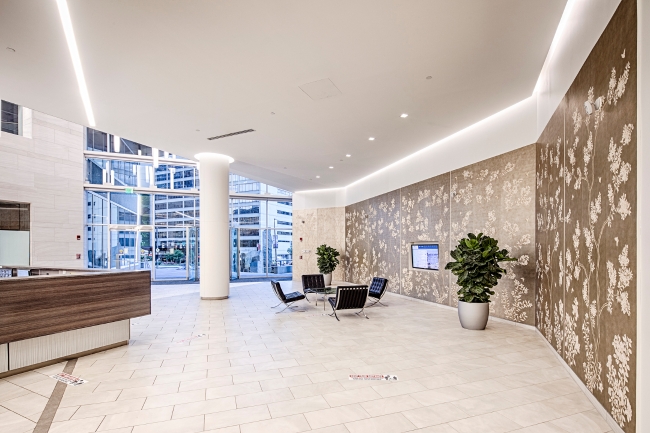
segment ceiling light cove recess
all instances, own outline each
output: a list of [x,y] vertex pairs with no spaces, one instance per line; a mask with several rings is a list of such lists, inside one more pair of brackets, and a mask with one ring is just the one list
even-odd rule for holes
[[349,157],[347,158],[351,157],[351,154],[346,154],[346,157]]
[[334,167],[333,166],[329,166],[329,169],[333,169]]
[[373,141],[376,139],[373,137],[369,137],[369,141]]
[[95,120],[85,79],[74,33],[71,18],[66,0],[57,0],[57,4],[66,39],[71,57],[81,97],[86,113],[89,126],[94,127],[95,125]]
[[404,113],[399,117],[404,118],[408,117],[408,114],[406,113]]

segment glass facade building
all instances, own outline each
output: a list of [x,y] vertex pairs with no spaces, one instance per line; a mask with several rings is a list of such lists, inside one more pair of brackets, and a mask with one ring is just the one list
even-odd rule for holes
[[[197,163],[150,147],[92,129],[85,128],[85,150],[86,171],[85,187],[86,207],[86,256],[88,268],[133,269],[151,269],[153,280],[200,280],[200,183]],[[290,192],[232,173],[230,177],[231,279],[274,276],[292,276],[292,200]]]

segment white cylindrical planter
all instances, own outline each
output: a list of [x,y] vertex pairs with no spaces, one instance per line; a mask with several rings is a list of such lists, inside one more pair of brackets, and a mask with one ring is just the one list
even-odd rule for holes
[[200,282],[200,295],[203,300],[219,300],[228,298],[229,294],[230,268],[229,246],[230,242],[229,229],[229,164],[234,160],[226,155],[212,153],[201,153],[195,156],[200,162],[199,174],[200,184],[200,259],[201,263]]
[[467,303],[459,300],[458,305],[458,313],[462,328],[473,330],[485,330],[489,316],[489,303]]

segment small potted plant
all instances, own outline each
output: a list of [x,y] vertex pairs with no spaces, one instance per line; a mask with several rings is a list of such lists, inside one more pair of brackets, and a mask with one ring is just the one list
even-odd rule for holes
[[461,326],[466,329],[477,330],[484,330],[488,321],[490,296],[496,293],[490,289],[497,285],[499,279],[506,273],[506,269],[499,266],[500,262],[517,260],[509,256],[509,252],[505,249],[499,250],[497,240],[481,233],[477,235],[469,232],[468,237],[460,240],[458,245],[450,254],[455,261],[447,263],[445,267],[458,277],[457,282],[461,289],[457,292],[459,300],[458,311]]
[[339,263],[338,257],[340,254],[337,250],[324,244],[317,248],[316,253],[317,257],[317,265],[320,271],[324,276],[324,281],[326,286],[330,286],[332,279],[332,273],[336,268]]

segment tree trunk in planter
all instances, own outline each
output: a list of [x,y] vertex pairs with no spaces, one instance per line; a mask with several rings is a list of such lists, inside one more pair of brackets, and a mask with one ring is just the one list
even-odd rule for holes
[[324,282],[325,286],[327,286],[331,285],[332,279],[332,273],[327,273],[329,274],[324,274]]
[[484,330],[487,324],[489,315],[489,303],[467,303],[459,300],[458,307],[458,313],[461,325],[463,328],[471,330]]

